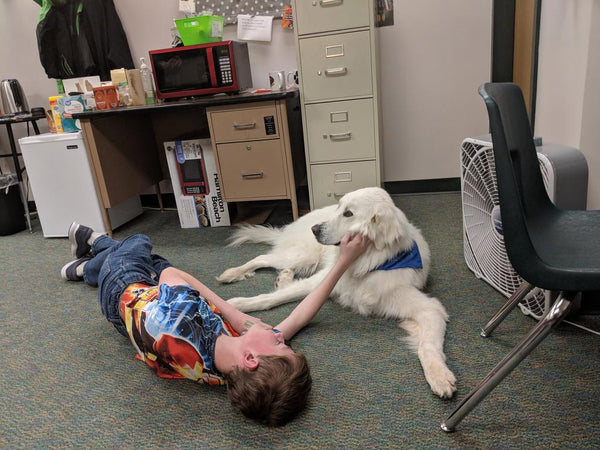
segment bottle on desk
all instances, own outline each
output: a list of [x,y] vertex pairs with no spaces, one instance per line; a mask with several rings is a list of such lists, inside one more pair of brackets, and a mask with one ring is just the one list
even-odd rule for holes
[[151,72],[149,68],[145,62],[145,58],[141,56],[140,61],[141,62],[140,69],[140,75],[141,75],[144,92],[145,92],[146,104],[155,104],[155,97],[154,86]]

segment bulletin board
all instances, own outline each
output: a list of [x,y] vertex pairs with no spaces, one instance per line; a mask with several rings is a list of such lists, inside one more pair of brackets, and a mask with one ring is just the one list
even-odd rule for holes
[[241,14],[267,16],[271,16],[281,19],[284,5],[292,3],[290,1],[264,0],[190,0],[195,2],[195,8],[197,13],[208,10],[212,11],[213,15],[223,16],[225,24],[232,24],[237,23],[237,16]]

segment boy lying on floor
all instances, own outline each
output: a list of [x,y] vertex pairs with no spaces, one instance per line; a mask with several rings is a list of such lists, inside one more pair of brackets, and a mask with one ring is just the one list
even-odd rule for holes
[[232,404],[248,417],[270,426],[281,426],[296,416],[305,406],[312,382],[308,364],[304,355],[294,352],[286,342],[312,320],[327,299],[338,280],[357,257],[365,251],[369,243],[359,235],[346,234],[340,245],[339,259],[321,284],[311,293],[275,328],[233,307],[188,273],[175,268],[165,258],[152,253],[152,242],[140,233],[119,241],[74,222],[67,231],[74,259],[61,269],[62,278],[72,281],[84,281],[89,285],[98,287],[98,300],[103,314],[124,336],[129,337],[137,352],[137,357],[146,362],[160,377],[189,379],[209,384],[227,384],[228,396]]

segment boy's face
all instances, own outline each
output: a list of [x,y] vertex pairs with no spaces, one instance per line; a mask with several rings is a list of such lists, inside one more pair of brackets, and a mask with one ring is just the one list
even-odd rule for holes
[[269,356],[273,355],[280,356],[284,356],[294,354],[294,351],[284,343],[284,339],[282,334],[275,331],[272,327],[262,323],[259,323],[252,325],[244,335],[245,342],[248,347],[253,349],[256,354],[260,355]]

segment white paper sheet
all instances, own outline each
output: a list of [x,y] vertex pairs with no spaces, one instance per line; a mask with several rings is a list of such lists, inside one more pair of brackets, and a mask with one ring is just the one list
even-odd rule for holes
[[179,0],[179,11],[185,13],[195,13],[196,9],[195,0]]
[[272,26],[273,16],[262,16],[238,15],[237,39],[242,40],[265,41],[270,42],[272,34]]

